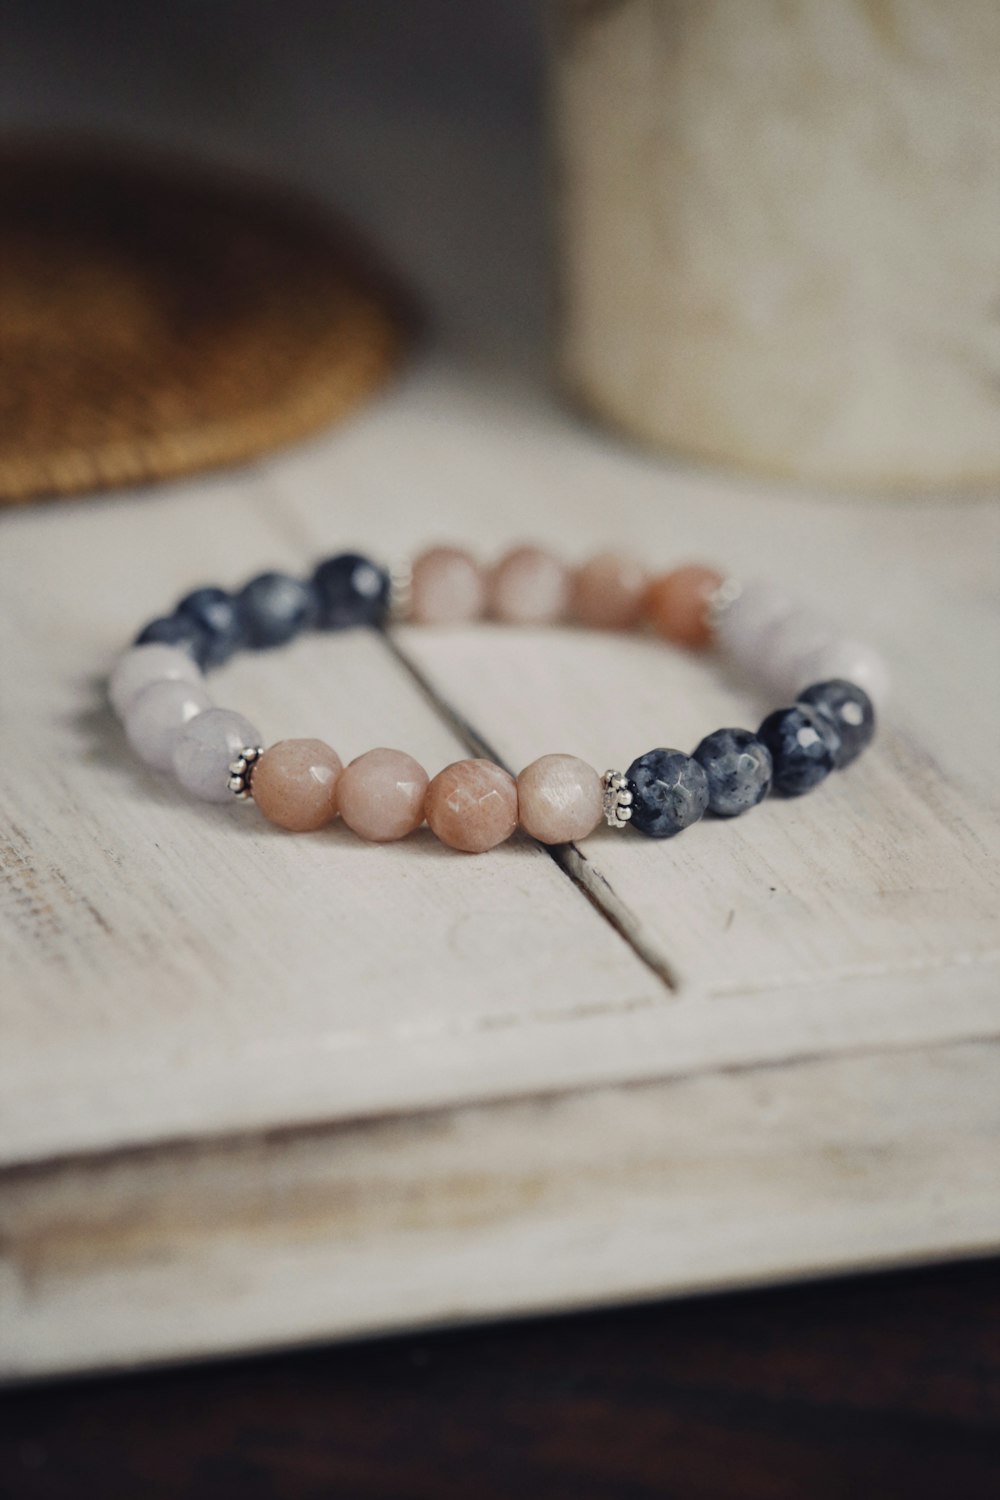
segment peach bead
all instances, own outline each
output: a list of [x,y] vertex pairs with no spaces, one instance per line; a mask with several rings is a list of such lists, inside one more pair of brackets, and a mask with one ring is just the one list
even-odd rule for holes
[[711,595],[723,582],[723,576],[715,570],[701,565],[688,565],[655,578],[649,588],[646,599],[646,612],[655,630],[675,643],[691,647],[704,647],[711,643],[712,636],[708,607]]
[[404,752],[385,748],[375,748],[354,759],[342,772],[337,787],[337,801],[342,821],[361,837],[374,842],[388,842],[401,839],[421,825],[424,815],[424,800],[428,785],[428,775],[417,761]]
[[342,761],[329,746],[317,739],[289,739],[276,743],[264,751],[252,773],[252,797],[265,818],[283,828],[298,832],[310,831],[321,828],[333,819],[337,810],[337,784],[342,771]]
[[517,825],[518,809],[517,788],[514,779],[500,767],[486,759],[471,759],[452,763],[430,781],[425,800],[425,812],[428,824],[441,841],[453,848],[470,853],[484,852],[509,838]]
[[577,571],[573,584],[572,607],[575,618],[585,625],[603,629],[627,629],[635,625],[640,617],[649,584],[649,574],[635,559],[611,552],[604,552],[590,560]]
[[536,760],[523,770],[517,778],[519,821],[526,832],[544,844],[557,844],[584,838],[598,825],[603,811],[603,786],[599,774],[583,760],[568,754],[548,754]]
[[561,620],[567,613],[570,595],[570,575],[565,566],[548,553],[536,547],[522,546],[511,551],[495,566],[490,583],[490,609],[495,618],[513,624],[540,624]]
[[422,554],[413,564],[411,588],[411,617],[415,622],[428,625],[459,623],[476,619],[482,615],[486,601],[486,580],[482,569],[473,557],[465,551],[449,547],[436,547]]

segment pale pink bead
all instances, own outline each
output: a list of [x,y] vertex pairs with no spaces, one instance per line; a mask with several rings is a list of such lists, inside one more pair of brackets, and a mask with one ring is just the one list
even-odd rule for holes
[[556,844],[582,839],[592,832],[602,817],[603,786],[599,774],[583,760],[568,754],[548,754],[536,760],[523,770],[517,778],[518,814],[521,825],[530,835],[545,844]]
[[564,618],[568,611],[571,581],[569,571],[549,553],[532,546],[523,546],[510,551],[494,568],[490,586],[490,608],[495,618],[513,624],[539,624],[553,622]]
[[484,852],[509,838],[517,825],[518,807],[517,790],[515,780],[500,767],[484,759],[469,759],[450,764],[430,782],[425,799],[425,814],[429,825],[442,842],[461,851],[475,853]]
[[636,559],[610,552],[603,552],[579,568],[573,581],[572,596],[572,611],[576,619],[586,625],[602,629],[627,629],[635,625],[640,617],[651,576]]
[[422,824],[424,813],[424,799],[429,784],[427,774],[417,761],[404,752],[378,747],[363,754],[351,762],[341,774],[337,789],[337,801],[342,821],[361,837],[374,842],[387,842],[403,838]]
[[303,738],[280,741],[265,750],[254,768],[252,779],[253,798],[264,817],[280,827],[297,832],[313,831],[327,825],[336,814],[338,781],[342,773],[342,763],[336,753],[320,739]]
[[459,549],[448,547],[436,547],[422,554],[413,564],[411,588],[411,617],[415,622],[428,625],[459,623],[480,618],[486,603],[486,581],[482,568],[470,554]]

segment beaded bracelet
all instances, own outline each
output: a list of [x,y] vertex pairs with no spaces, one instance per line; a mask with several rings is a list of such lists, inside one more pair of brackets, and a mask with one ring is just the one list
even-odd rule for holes
[[[172,770],[185,790],[206,801],[254,800],[267,820],[292,831],[317,830],[337,816],[363,838],[381,843],[401,838],[425,821],[445,844],[465,852],[482,852],[506,840],[518,825],[545,845],[585,838],[601,820],[657,838],[671,837],[709,813],[728,818],[748,811],[773,791],[798,797],[853,761],[875,736],[874,701],[884,698],[888,676],[879,655],[861,643],[838,639],[822,619],[768,583],[742,583],[695,564],[651,578],[637,561],[608,552],[572,572],[537,547],[518,547],[487,572],[465,551],[440,546],[395,575],[361,555],[342,554],[321,563],[307,582],[273,571],[256,577],[236,594],[212,587],[189,593],[170,615],[150,622],[110,674],[109,696],[136,754],[155,769]],[[711,647],[791,704],[768,714],[756,732],[726,727],[706,736],[691,754],[659,747],[636,758],[626,771],[598,772],[572,754],[545,755],[514,776],[483,758],[457,761],[431,779],[415,759],[400,751],[374,748],[344,767],[333,749],[317,739],[284,740],[263,749],[256,728],[238,713],[212,705],[203,674],[240,650],[281,646],[306,628],[382,627],[398,618],[436,625],[464,623],[483,616],[524,626],[572,620],[587,626],[621,630],[645,625],[674,643],[693,649]]]

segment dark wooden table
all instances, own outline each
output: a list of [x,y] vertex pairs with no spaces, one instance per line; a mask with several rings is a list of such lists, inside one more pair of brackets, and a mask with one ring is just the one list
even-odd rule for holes
[[7,1500],[82,1500],[283,1497],[386,1497],[390,1500],[531,1500],[633,1500],[651,1496],[682,1500],[815,1500],[851,1496],[855,1500],[996,1500],[1000,1495],[1000,1261],[965,1265],[330,1348],[163,1372],[36,1387],[5,1393],[0,1422],[0,1494]]

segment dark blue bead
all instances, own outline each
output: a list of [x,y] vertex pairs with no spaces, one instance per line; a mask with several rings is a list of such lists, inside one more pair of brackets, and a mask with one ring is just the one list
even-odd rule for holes
[[177,614],[192,619],[204,633],[206,642],[205,647],[204,665],[209,668],[221,665],[246,642],[236,600],[230,593],[218,587],[203,587],[185,596],[177,606]]
[[657,748],[636,759],[626,773],[626,780],[633,797],[631,826],[650,837],[664,838],[673,836],[700,819],[708,806],[709,796],[708,778],[703,768],[697,761],[677,750]]
[[765,719],[758,730],[758,737],[770,751],[773,762],[773,788],[786,796],[797,796],[809,791],[823,780],[834,768],[840,747],[840,737],[832,723],[814,708],[801,703],[791,707],[776,710]]
[[260,575],[246,584],[238,596],[239,617],[249,645],[257,650],[278,646],[289,641],[301,631],[316,623],[316,598],[310,584],[288,575],[273,572]]
[[134,645],[153,643],[170,645],[188,652],[200,665],[204,665],[207,642],[205,633],[197,623],[189,617],[176,614],[155,619],[147,624],[135,639]]
[[321,628],[333,630],[362,626],[379,626],[384,623],[389,607],[389,575],[369,559],[356,554],[341,554],[325,561],[316,568],[313,580],[319,603],[319,621]]
[[845,680],[835,679],[810,686],[800,696],[800,701],[816,709],[833,724],[840,737],[840,748],[835,759],[835,766],[839,769],[849,765],[873,740],[876,730],[876,718],[873,704],[863,689]]
[[765,745],[749,730],[724,728],[710,734],[701,741],[693,753],[694,759],[702,766],[708,779],[710,811],[719,816],[729,817],[736,816],[758,805],[771,789],[773,770],[771,754]]

